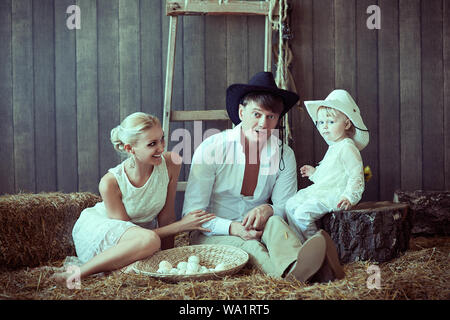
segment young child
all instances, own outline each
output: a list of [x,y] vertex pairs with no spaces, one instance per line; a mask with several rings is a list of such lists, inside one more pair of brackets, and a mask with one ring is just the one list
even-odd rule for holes
[[317,167],[305,165],[300,168],[301,176],[308,177],[314,183],[310,186],[300,190],[286,202],[286,211],[289,224],[299,233],[300,237],[306,240],[317,232],[316,221],[329,212],[348,209],[360,201],[364,188],[364,176],[362,159],[359,152],[369,143],[369,133],[361,117],[359,109],[350,94],[344,90],[334,90],[325,100],[313,101],[305,101],[306,108],[321,135],[329,145],[328,149],[324,157]]
[[81,264],[79,275],[66,272],[55,273],[53,279],[61,283],[71,283],[77,275],[82,279],[92,274],[119,269],[132,263],[150,256],[161,248],[165,249],[173,246],[173,236],[180,232],[193,230],[210,231],[201,227],[202,224],[214,218],[214,215],[198,210],[185,215],[182,220],[176,222],[174,207],[177,181],[180,170],[180,156],[174,153],[164,151],[165,145],[164,136],[159,119],[146,113],[136,112],[125,118],[122,123],[111,131],[111,141],[117,151],[127,154],[128,158],[104,175],[99,184],[99,190],[103,201],[90,208],[83,210],[74,226],[72,234],[78,258]]

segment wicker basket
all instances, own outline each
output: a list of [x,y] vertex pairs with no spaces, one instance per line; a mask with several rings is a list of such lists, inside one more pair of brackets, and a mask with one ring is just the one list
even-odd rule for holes
[[[151,276],[162,280],[173,281],[218,279],[235,273],[245,266],[249,258],[248,254],[243,250],[233,246],[225,245],[191,245],[160,251],[156,253],[150,258],[138,261],[133,264],[132,268],[136,273]],[[187,274],[182,275],[158,273],[159,263],[164,260],[168,261],[175,267],[180,261],[187,261],[191,255],[197,255],[200,259],[200,265],[210,268],[214,268],[218,263],[224,263],[230,267],[221,271],[213,271],[205,273]]]

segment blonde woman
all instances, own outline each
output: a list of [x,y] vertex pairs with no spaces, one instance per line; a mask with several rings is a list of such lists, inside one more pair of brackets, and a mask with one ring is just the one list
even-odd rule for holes
[[72,234],[78,258],[82,264],[80,268],[80,275],[64,272],[54,274],[52,278],[61,283],[71,283],[76,275],[82,279],[93,274],[115,270],[150,256],[160,249],[173,247],[175,234],[185,231],[196,230],[207,231],[200,226],[215,216],[199,210],[193,211],[177,222],[174,211],[174,204],[177,184],[181,163],[180,155],[169,152],[164,153],[165,143],[160,121],[154,116],[140,112],[127,116],[121,124],[111,130],[111,141],[117,151],[127,154],[128,158],[103,176],[99,184],[99,190],[103,201],[90,208],[83,210],[74,226]]

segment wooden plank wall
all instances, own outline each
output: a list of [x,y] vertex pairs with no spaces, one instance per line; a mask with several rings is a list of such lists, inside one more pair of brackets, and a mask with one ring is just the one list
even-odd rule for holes
[[[0,180],[0,193],[55,191],[97,191],[98,181],[105,172],[120,161],[109,141],[109,131],[128,114],[140,110],[162,116],[168,29],[168,19],[165,15],[164,1],[141,0],[1,0],[0,5],[0,134],[2,138]],[[291,70],[302,100],[325,98],[334,88],[345,88],[355,97],[371,134],[370,144],[362,153],[365,164],[370,166],[374,175],[366,189],[364,200],[390,200],[395,189],[450,189],[450,26],[450,0],[294,0],[292,4],[291,27],[295,38],[290,43],[295,58]],[[226,87],[231,83],[245,82],[255,73],[263,69],[264,21],[263,17],[221,16],[179,17],[174,83],[173,106],[175,110],[212,109],[224,108]],[[299,166],[305,163],[316,163],[322,159],[327,147],[304,110],[296,109],[291,114],[293,144]],[[189,129],[192,138],[167,139],[170,150],[183,141],[194,149],[194,124],[171,123],[171,133],[177,129]],[[81,8],[81,30],[68,30],[66,7],[76,3]],[[381,8],[381,30],[370,30],[366,27],[367,7],[374,4]],[[226,123],[214,122],[202,125],[202,129],[225,129]],[[186,164],[179,180],[187,179],[189,168]],[[183,199],[180,193],[176,204],[179,211]],[[300,178],[300,188],[309,183]]]
[[[98,192],[98,182],[101,176],[120,161],[109,140],[110,130],[129,114],[136,111],[144,111],[162,118],[168,31],[168,18],[165,14],[165,0],[1,0],[0,5],[0,133],[3,139],[0,155],[0,194],[22,192],[61,191],[65,192],[84,191]],[[224,109],[226,87],[233,82],[247,82],[250,75],[263,70],[264,17],[189,16],[179,18],[174,81],[173,110]],[[179,143],[185,143],[185,150],[190,144],[191,154],[201,138],[194,139],[194,123],[171,123],[171,133],[177,129],[188,129],[192,137],[166,138],[170,151]],[[75,3],[81,9],[81,30],[69,30],[65,24],[71,14],[66,13],[67,8]],[[215,121],[201,124],[203,131],[210,129],[224,130],[230,123]],[[180,180],[187,180],[189,169],[188,163],[182,169]],[[184,193],[178,193],[177,211],[181,210]],[[186,160],[191,158],[186,151]]]
[[[373,178],[367,184],[363,200],[391,200],[396,189],[413,190],[417,189],[434,190],[450,190],[449,115],[450,111],[449,88],[450,53],[449,40],[450,0],[299,0],[293,2],[293,29],[295,37],[291,44],[295,58],[292,69],[294,78],[303,101],[325,98],[334,88],[344,88],[351,93],[360,107],[364,120],[370,131],[370,143],[362,152],[364,163],[372,168]],[[317,132],[305,110],[295,110],[292,114],[294,143],[298,164],[316,163],[322,159],[327,146]],[[381,11],[381,29],[369,30],[365,24],[370,15],[366,11],[369,5],[378,5]],[[304,179],[299,178],[301,188],[310,184]]]

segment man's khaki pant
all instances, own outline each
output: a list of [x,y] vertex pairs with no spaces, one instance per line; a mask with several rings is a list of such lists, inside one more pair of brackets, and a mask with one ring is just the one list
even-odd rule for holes
[[237,236],[206,236],[198,231],[190,232],[190,245],[203,244],[221,244],[230,245],[241,248],[249,254],[249,262],[258,268],[266,274],[275,277],[281,277],[284,272],[290,264],[297,260],[297,255],[302,243],[294,231],[292,231],[284,220],[278,216],[273,216],[268,219],[260,241],[256,240],[245,240]]

